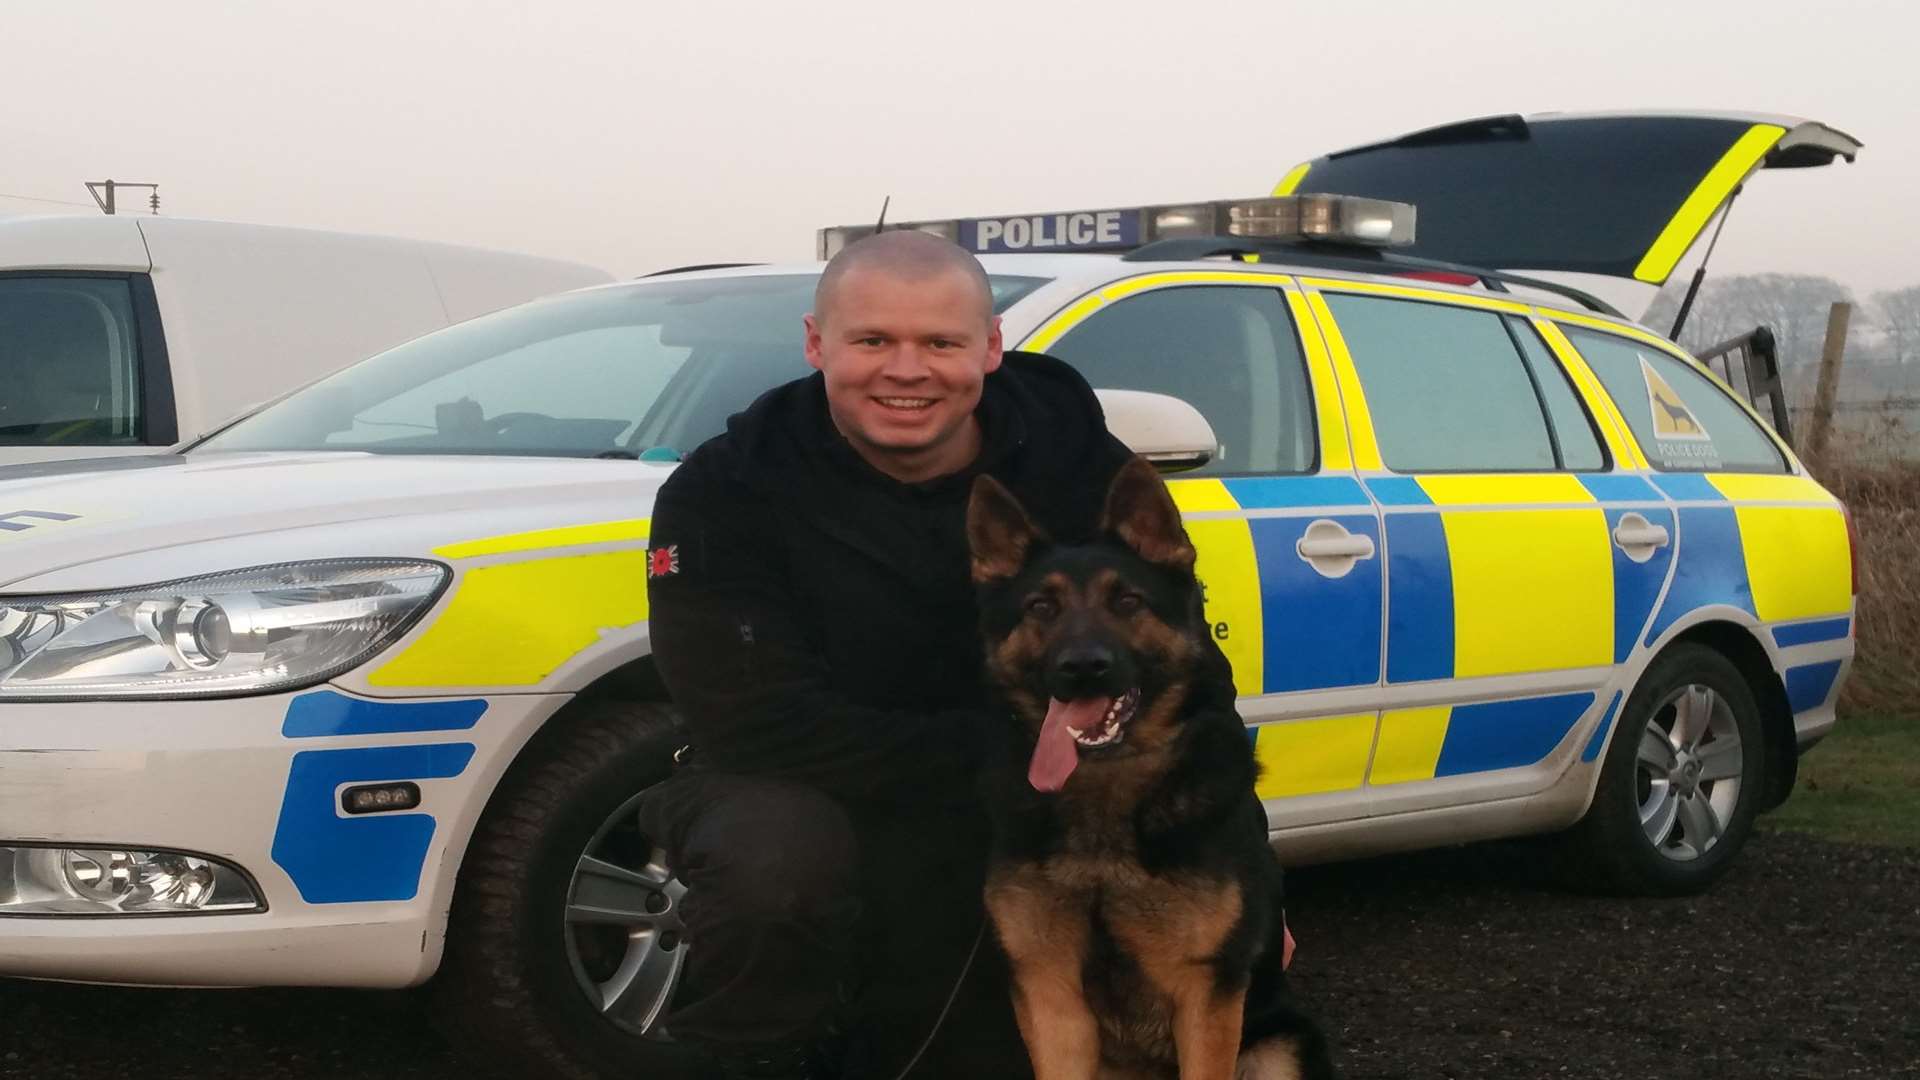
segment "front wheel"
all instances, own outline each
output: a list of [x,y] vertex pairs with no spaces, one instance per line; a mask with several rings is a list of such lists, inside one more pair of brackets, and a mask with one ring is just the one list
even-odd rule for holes
[[1764,746],[1763,721],[1752,690],[1738,668],[1723,655],[1703,645],[1683,643],[1657,656],[1623,706],[1604,760],[1591,807],[1570,836],[1578,884],[1631,894],[1678,895],[1702,891],[1723,873],[1748,837],[1763,792]]
[[679,912],[685,892],[658,846],[637,829],[637,806],[644,791],[668,777],[679,740],[666,706],[597,699],[580,703],[552,721],[526,750],[491,801],[468,848],[451,909],[445,957],[434,987],[436,1011],[454,1046],[477,1065],[502,1075],[675,1080],[701,1075],[699,1059],[667,1038],[662,1025],[688,951]]

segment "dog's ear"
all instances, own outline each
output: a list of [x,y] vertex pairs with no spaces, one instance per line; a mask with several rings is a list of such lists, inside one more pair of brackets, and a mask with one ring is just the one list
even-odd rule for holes
[[1117,536],[1146,561],[1190,574],[1194,569],[1196,553],[1183,527],[1180,514],[1165,484],[1150,463],[1136,455],[1118,471],[1110,487],[1101,528]]
[[1034,545],[1047,539],[1034,524],[1013,494],[990,476],[983,474],[976,478],[971,491],[966,526],[971,558],[972,579],[978,583],[1011,577],[1023,566]]

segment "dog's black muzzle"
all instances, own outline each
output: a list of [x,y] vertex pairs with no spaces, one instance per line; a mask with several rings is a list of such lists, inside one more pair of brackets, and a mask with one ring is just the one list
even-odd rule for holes
[[1119,698],[1136,685],[1136,676],[1130,650],[1097,634],[1075,634],[1069,629],[1050,652],[1045,667],[1046,688],[1051,697],[1065,702],[1095,697]]

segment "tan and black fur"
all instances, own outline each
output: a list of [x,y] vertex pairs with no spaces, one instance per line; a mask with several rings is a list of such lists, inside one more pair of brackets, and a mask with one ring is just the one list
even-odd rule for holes
[[[1015,1010],[1038,1080],[1326,1078],[1332,1075],[1321,1034],[1287,1003],[1282,965],[1281,870],[1267,842],[1266,818],[1253,789],[1258,766],[1235,708],[1230,669],[1206,633],[1192,547],[1164,485],[1148,463],[1137,458],[1119,472],[1109,492],[1098,543],[1071,546],[1052,544],[1007,491],[988,477],[977,480],[969,507],[968,532],[990,677],[1013,715],[987,791],[996,826],[985,900],[1013,972]],[[1117,745],[1079,751],[1079,763],[1057,794],[1034,790],[1024,771],[1050,700],[1117,698],[1136,689],[1139,702]]]

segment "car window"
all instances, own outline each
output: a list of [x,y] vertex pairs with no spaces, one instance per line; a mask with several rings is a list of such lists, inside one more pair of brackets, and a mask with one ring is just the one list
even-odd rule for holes
[[1594,471],[1605,469],[1607,463],[1593,420],[1579,399],[1567,374],[1531,324],[1524,318],[1508,316],[1507,324],[1521,350],[1548,414],[1550,426],[1563,469]]
[[561,335],[502,352],[428,381],[353,415],[347,427],[323,436],[325,446],[358,448],[423,432],[438,436],[470,426],[469,438],[490,438],[506,449],[530,442],[543,443],[563,434],[552,426],[563,417],[576,434],[603,448],[634,426],[637,403],[653,401],[685,361],[691,349],[662,347],[658,326],[612,326]]
[[[525,304],[423,336],[301,390],[199,444],[207,450],[347,450],[381,453],[679,457],[723,430],[727,418],[771,387],[809,374],[803,348],[802,316],[812,309],[816,274],[651,279],[618,288],[595,289]],[[997,310],[1011,304],[1045,278],[991,278]]]
[[1772,440],[1732,399],[1691,366],[1658,349],[1615,335],[1573,327],[1563,327],[1572,343],[1599,378],[1654,467],[1664,471],[1719,471],[1786,472],[1786,462]]
[[1219,455],[1198,473],[1299,473],[1312,471],[1317,460],[1315,431],[1303,358],[1283,294],[1276,288],[1223,286],[1175,287],[1142,293],[1102,308],[1056,342],[1047,352],[1076,367],[1095,388],[1149,391],[1181,398],[1196,407],[1211,424],[1219,444]]
[[124,278],[0,277],[0,445],[125,445],[139,442],[140,398],[139,356],[130,286]]
[[1499,313],[1428,302],[1331,293],[1324,296],[1356,367],[1385,465],[1396,472],[1554,470],[1557,465],[1547,422],[1527,368]]

